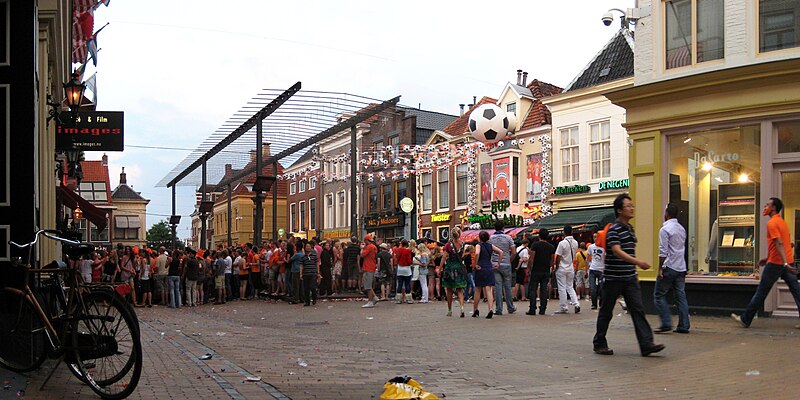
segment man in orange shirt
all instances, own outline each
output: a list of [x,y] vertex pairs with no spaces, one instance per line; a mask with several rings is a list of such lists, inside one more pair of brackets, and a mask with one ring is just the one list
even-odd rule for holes
[[363,279],[362,284],[364,289],[368,294],[368,303],[362,306],[362,308],[371,308],[375,306],[378,300],[376,297],[374,289],[374,279],[377,263],[377,248],[373,242],[373,238],[371,234],[367,234],[364,239],[363,247],[361,253],[361,257],[363,261]]
[[759,284],[753,297],[742,315],[733,314],[730,316],[742,326],[746,328],[750,326],[757,312],[762,307],[766,296],[780,277],[788,286],[794,298],[799,311],[800,309],[800,285],[798,285],[797,269],[793,265],[793,251],[787,225],[780,215],[783,208],[782,200],[772,196],[765,205],[762,215],[771,217],[767,224],[768,257],[759,261],[758,265],[763,268]]
[[250,263],[250,278],[252,290],[252,294],[251,298],[258,298],[258,295],[261,290],[261,253],[259,247],[256,245],[254,245],[250,254],[248,258],[248,262]]
[[240,289],[240,300],[246,300],[247,289],[247,285],[249,278],[249,271],[251,266],[252,258],[252,253],[250,250],[249,246],[246,246],[244,250],[245,250],[245,254],[243,255],[244,261],[239,269]]

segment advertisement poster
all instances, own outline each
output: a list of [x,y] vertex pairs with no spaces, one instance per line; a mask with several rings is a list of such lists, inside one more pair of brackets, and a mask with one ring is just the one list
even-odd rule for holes
[[526,190],[526,202],[534,202],[541,201],[542,183],[541,175],[542,165],[542,156],[540,152],[536,154],[531,154],[527,156],[527,167]]
[[487,207],[491,205],[492,197],[492,167],[490,163],[485,163],[480,165],[481,187],[481,207]]
[[501,159],[493,160],[493,180],[494,184],[493,193],[493,201],[504,200],[510,200],[510,173],[509,158],[503,158]]

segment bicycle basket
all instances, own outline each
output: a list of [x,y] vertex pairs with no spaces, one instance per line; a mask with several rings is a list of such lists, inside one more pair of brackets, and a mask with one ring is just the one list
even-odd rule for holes
[[18,261],[13,261],[7,266],[0,266],[0,287],[10,287],[18,289],[22,289],[24,285],[25,276],[27,272],[26,267],[24,264]]

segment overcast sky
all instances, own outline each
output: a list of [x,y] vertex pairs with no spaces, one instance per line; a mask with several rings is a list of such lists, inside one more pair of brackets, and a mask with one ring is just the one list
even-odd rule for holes
[[[98,110],[125,111],[125,152],[108,154],[112,188],[117,186],[121,167],[125,167],[128,183],[149,200],[147,227],[171,214],[170,189],[154,185],[262,88],[287,88],[299,80],[306,90],[345,92],[384,100],[400,95],[402,104],[458,115],[460,103],[470,103],[473,96],[499,96],[506,82],[515,81],[517,68],[529,72],[528,80],[538,79],[564,88],[619,29],[618,22],[606,28],[599,19],[608,9],[633,7],[634,0],[422,1],[296,1],[116,0],[95,12],[95,30],[110,23],[98,36],[98,66],[87,73],[97,72]],[[189,237],[189,219],[195,200],[193,187],[178,187],[177,208],[183,219],[177,235],[183,239]],[[87,152],[87,159],[99,159],[103,153]],[[153,150],[147,146],[171,148]]]

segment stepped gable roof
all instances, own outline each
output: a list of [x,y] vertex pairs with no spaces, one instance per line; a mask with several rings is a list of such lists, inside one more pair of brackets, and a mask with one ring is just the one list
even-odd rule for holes
[[496,104],[498,100],[488,97],[489,96],[484,96],[474,105],[466,112],[461,116],[456,119],[444,128],[443,127],[442,131],[448,134],[453,136],[457,136],[468,132],[469,115],[473,109],[481,105],[486,104]]
[[534,79],[526,87],[531,90],[535,100],[519,130],[522,131],[551,123],[551,116],[550,112],[547,108],[541,101],[542,98],[552,96],[561,93],[563,89],[557,86]]
[[120,184],[112,193],[112,199],[115,201],[120,200],[137,201],[147,201],[147,199],[143,198],[139,192],[134,191],[131,187],[126,184]]
[[106,182],[107,199],[110,201],[90,201],[94,204],[103,205],[101,204],[110,205],[111,195],[109,173],[107,164],[104,164],[102,160],[85,160],[80,162],[81,168],[83,175],[82,182],[86,183],[89,182]]
[[627,29],[623,28],[618,31],[592,59],[567,87],[563,92],[568,92],[593,86],[608,82],[634,76],[634,48],[633,33]]
[[416,116],[416,128],[420,129],[435,130],[440,130],[451,124],[454,121],[459,118],[458,116],[408,107],[398,106],[398,110],[404,111],[406,116]]

